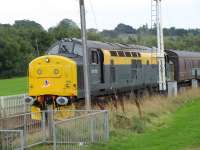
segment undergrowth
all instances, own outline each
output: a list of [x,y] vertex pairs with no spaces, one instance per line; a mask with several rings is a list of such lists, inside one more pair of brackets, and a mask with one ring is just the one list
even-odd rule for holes
[[188,89],[188,90],[181,93],[179,93],[177,97],[158,96],[145,97],[140,99],[140,101],[142,112],[142,118],[140,118],[138,110],[135,104],[135,99],[133,98],[128,99],[130,100],[124,100],[125,109],[124,113],[121,108],[116,109],[111,106],[113,105],[109,105],[112,107],[108,107],[110,114],[110,126],[111,136],[113,135],[122,133],[127,134],[127,132],[136,133],[143,133],[150,130],[158,130],[161,128],[167,127],[167,125],[170,121],[170,115],[175,111],[193,99],[200,97],[199,93],[199,89]]

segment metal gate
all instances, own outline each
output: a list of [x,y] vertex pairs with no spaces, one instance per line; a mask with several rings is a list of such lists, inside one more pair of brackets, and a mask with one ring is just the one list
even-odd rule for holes
[[[37,116],[44,116],[44,112],[39,112],[35,113],[27,113],[19,115],[17,115],[0,119],[0,130],[5,133],[7,132],[8,133],[12,131],[23,131],[23,140],[24,146],[25,148],[32,147],[36,145],[44,143],[46,139],[46,132],[47,132],[46,128],[45,117],[41,117],[40,120],[36,120],[32,119],[32,117]],[[9,138],[8,141],[5,143],[9,143]],[[5,150],[7,150],[6,148]],[[8,150],[10,150],[9,148]]]
[[88,144],[101,142],[106,141],[109,139],[108,118],[108,112],[106,111],[82,111],[82,115],[67,120],[54,122],[53,132],[54,138],[53,136],[54,146],[54,150],[81,150],[85,147],[84,146]]

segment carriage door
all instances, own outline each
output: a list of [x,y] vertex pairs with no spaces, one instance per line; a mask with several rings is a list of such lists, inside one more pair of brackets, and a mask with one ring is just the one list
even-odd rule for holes
[[90,62],[90,73],[91,81],[92,85],[95,85],[100,83],[101,79],[100,61],[100,57],[98,51],[95,49],[91,49]]

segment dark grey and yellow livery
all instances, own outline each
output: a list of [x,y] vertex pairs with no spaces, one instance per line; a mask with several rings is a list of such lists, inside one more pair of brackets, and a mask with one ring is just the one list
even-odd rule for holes
[[[125,45],[92,41],[88,41],[89,60],[91,92],[92,97],[111,95],[117,92],[120,93],[124,93],[139,89],[152,88],[158,88],[158,64],[156,56],[156,52],[151,49],[144,47],[133,45]],[[56,43],[48,50],[47,55],[37,58],[29,64],[29,97],[25,100],[40,109],[45,109],[46,104],[52,104],[53,108],[57,109],[67,105],[71,105],[75,101],[84,98],[83,57],[83,53],[81,43],[81,41],[77,39],[65,39]]]

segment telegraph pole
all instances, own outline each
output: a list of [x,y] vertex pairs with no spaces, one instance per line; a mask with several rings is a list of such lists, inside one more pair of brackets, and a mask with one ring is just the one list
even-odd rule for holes
[[164,45],[163,32],[162,23],[161,4],[161,0],[152,0],[152,24],[151,22],[152,26],[154,24],[153,20],[154,16],[156,20],[155,21],[157,29],[157,56],[159,64],[159,90],[162,91],[166,91],[166,83],[165,60]]
[[90,110],[91,108],[91,99],[90,90],[89,73],[89,65],[88,61],[89,57],[87,48],[87,37],[86,24],[85,9],[84,0],[79,0],[80,6],[80,12],[81,28],[82,41],[83,55],[83,61],[84,77],[84,81],[85,97],[85,106],[86,110]]

